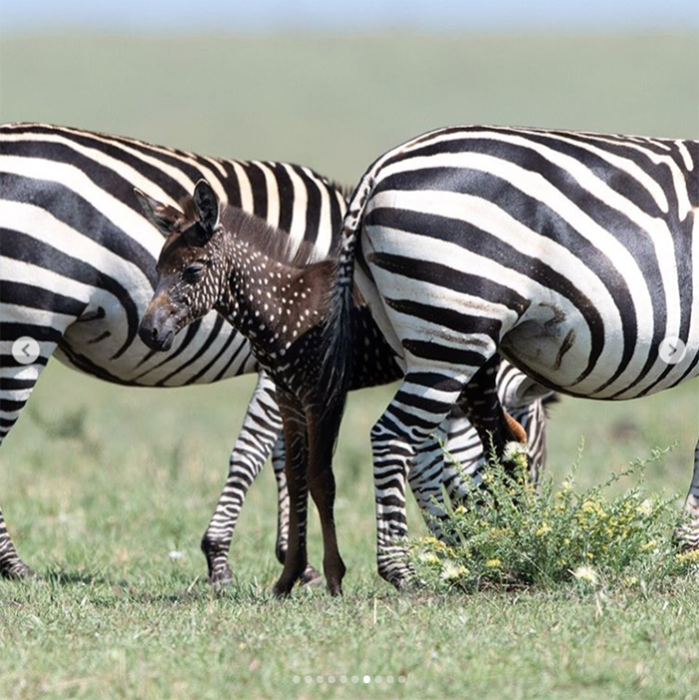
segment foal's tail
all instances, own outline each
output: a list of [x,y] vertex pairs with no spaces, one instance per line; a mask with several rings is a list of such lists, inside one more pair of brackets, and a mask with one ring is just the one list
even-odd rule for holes
[[323,334],[322,364],[320,370],[321,385],[326,391],[327,407],[343,410],[352,377],[352,319],[355,253],[364,213],[375,184],[373,165],[361,179],[349,201],[348,209],[344,218],[341,236],[341,247],[335,271],[333,284],[331,288],[328,314]]

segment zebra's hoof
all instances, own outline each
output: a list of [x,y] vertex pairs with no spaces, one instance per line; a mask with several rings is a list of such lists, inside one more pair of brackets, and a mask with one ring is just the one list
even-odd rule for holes
[[424,590],[427,584],[421,579],[415,575],[405,578],[397,588],[403,593],[411,594],[418,593]]
[[37,581],[41,579],[39,577],[35,572],[22,562],[20,562],[7,569],[3,569],[0,573],[0,577],[10,580],[20,580]]
[[318,584],[322,581],[322,577],[320,573],[312,566],[308,565],[301,576],[300,581],[302,585],[314,585]]
[[233,579],[232,573],[227,563],[224,565],[214,568],[209,575],[209,582],[212,586],[216,587],[229,585]]
[[398,590],[403,593],[411,593],[418,592],[426,587],[426,583],[420,579],[412,569],[408,569],[407,571],[398,575],[394,572],[389,576],[383,575],[380,571],[379,573],[386,581],[394,586]]

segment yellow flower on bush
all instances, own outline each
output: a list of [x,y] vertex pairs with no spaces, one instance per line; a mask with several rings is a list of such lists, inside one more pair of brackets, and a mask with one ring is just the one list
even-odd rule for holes
[[485,566],[488,568],[499,568],[503,565],[502,564],[501,560],[497,558],[494,558],[490,559],[485,562]]
[[452,560],[446,560],[443,564],[440,578],[447,581],[459,579],[467,574],[468,570],[463,566]]
[[676,560],[680,563],[699,563],[699,549],[680,553],[676,554]]
[[599,577],[596,571],[591,567],[585,566],[581,566],[576,568],[572,573],[577,580],[586,582],[592,585],[597,585],[599,581]]
[[643,551],[647,551],[656,547],[657,546],[657,542],[656,540],[652,540],[644,544],[639,548]]
[[438,556],[432,552],[425,552],[420,555],[420,562],[430,565],[439,564],[440,560]]
[[641,504],[637,506],[636,510],[638,514],[647,517],[651,515],[653,511],[653,503],[650,498],[646,498]]
[[536,537],[542,537],[549,533],[551,531],[551,527],[546,523],[544,522],[540,528],[536,531]]

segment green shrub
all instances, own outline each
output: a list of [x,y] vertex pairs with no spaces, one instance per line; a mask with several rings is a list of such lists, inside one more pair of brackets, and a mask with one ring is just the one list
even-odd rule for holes
[[[425,537],[411,543],[411,560],[419,576],[427,583],[440,588],[457,587],[470,590],[491,586],[520,587],[534,585],[547,586],[567,581],[577,581],[581,587],[595,587],[604,581],[633,585],[699,567],[699,552],[680,553],[672,543],[671,530],[677,523],[676,497],[664,498],[644,493],[643,473],[648,463],[659,460],[666,451],[655,451],[649,460],[633,462],[625,472],[613,475],[604,483],[577,494],[573,487],[579,458],[567,479],[556,489],[552,477],[545,477],[538,493],[526,476],[526,465],[519,464],[512,475],[497,463],[484,471],[484,487],[473,487],[459,505],[450,504],[446,517],[438,521],[445,538]],[[609,487],[623,476],[633,478],[633,485],[621,495],[609,495]]]

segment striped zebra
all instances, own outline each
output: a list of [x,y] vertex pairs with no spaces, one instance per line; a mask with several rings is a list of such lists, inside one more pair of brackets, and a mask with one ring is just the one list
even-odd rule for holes
[[[69,367],[109,382],[142,387],[173,387],[208,383],[258,371],[247,342],[213,312],[191,326],[167,353],[152,353],[138,340],[137,330],[155,283],[155,264],[164,239],[143,215],[133,193],[134,185],[174,205],[204,176],[223,200],[260,216],[289,234],[295,245],[312,243],[320,259],[335,249],[346,204],[340,189],[306,167],[274,162],[248,162],[211,158],[124,138],[64,127],[35,124],[11,124],[0,127],[0,391],[0,443],[15,424],[40,374],[52,354]],[[228,478],[202,542],[212,582],[226,581],[231,575],[227,560],[233,532],[247,491],[271,451],[279,495],[277,557],[283,561],[287,543],[288,497],[283,470],[283,445],[278,439],[281,424],[273,382],[262,371],[231,455]],[[525,396],[527,389],[515,376],[516,387],[503,379],[503,401],[518,402],[524,420],[530,421],[535,464],[543,460],[543,408]],[[438,454],[433,448],[421,454],[413,472],[417,497],[426,509],[436,510],[431,496],[442,496]],[[453,451],[471,473],[476,471],[480,455],[477,437],[459,414],[446,428]],[[21,577],[32,574],[16,553],[0,510],[0,575]],[[12,343],[25,335],[37,339],[42,352],[34,363],[22,365],[12,356]],[[373,339],[365,354],[366,371],[393,360],[377,331],[367,328]],[[450,473],[445,483],[455,495],[461,487],[458,476]],[[400,377],[396,366],[374,383]]]
[[[455,127],[436,130],[413,139],[381,156],[365,173],[348,205],[325,358],[340,376],[337,392],[344,392],[341,368],[347,366],[346,352],[338,340],[348,333],[347,318],[353,274],[385,337],[400,357],[406,375],[391,404],[372,429],[378,522],[378,567],[382,576],[400,588],[410,577],[400,540],[407,533],[403,497],[406,466],[413,453],[443,419],[460,396],[468,401],[470,418],[479,431],[490,434],[500,455],[514,435],[494,391],[494,372],[500,354],[540,384],[569,395],[604,400],[633,399],[673,387],[699,375],[699,142],[518,128]],[[687,547],[699,546],[699,451],[697,447],[692,484],[685,507],[690,519],[678,533]]]

